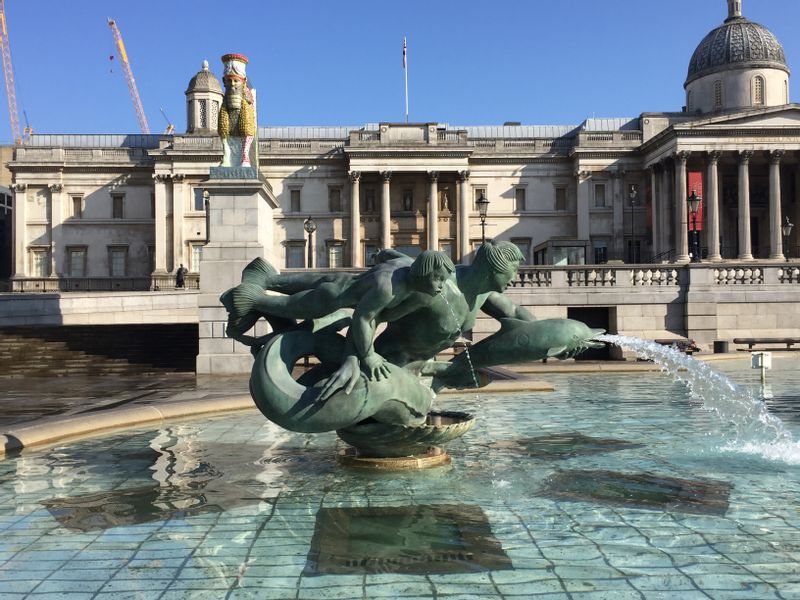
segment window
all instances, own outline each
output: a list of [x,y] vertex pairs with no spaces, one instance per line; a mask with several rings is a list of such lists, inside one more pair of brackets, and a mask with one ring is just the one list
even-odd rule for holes
[[290,212],[295,213],[301,212],[301,191],[298,187],[294,189],[290,189]]
[[329,212],[342,212],[342,205],[341,201],[342,193],[342,187],[329,187],[328,191],[329,203]]
[[364,243],[364,258],[363,262],[364,266],[369,267],[376,265],[376,255],[379,249],[377,244],[373,243]]
[[567,188],[563,186],[555,187],[555,211],[567,211]]
[[86,256],[87,252],[85,247],[67,247],[67,268],[68,276],[73,277],[86,277]]
[[687,111],[692,113],[693,109],[693,93],[690,89],[687,93]]
[[127,255],[128,251],[127,247],[108,247],[109,263],[109,275],[112,277],[125,277],[127,274]]
[[208,128],[208,121],[207,100],[199,100],[199,112],[200,128],[204,129]]
[[451,240],[444,240],[439,243],[439,250],[445,254],[452,259],[453,255],[452,248],[453,250],[453,244]]
[[82,218],[83,202],[83,196],[72,196],[72,209],[71,218],[78,219]]
[[607,245],[607,241],[603,240],[595,240],[593,243],[593,258],[595,264],[603,264],[607,263],[608,259]]
[[714,91],[714,108],[717,109],[722,108],[723,104],[723,85],[721,80],[716,80],[713,85]]
[[413,211],[414,207],[413,196],[413,189],[404,189],[402,195],[402,210],[408,212]]
[[331,241],[327,242],[328,267],[331,268],[340,268],[344,267],[344,242],[336,240],[338,241]]
[[753,105],[756,106],[765,105],[765,81],[763,76],[759,75],[753,78]]
[[366,188],[364,192],[364,208],[363,212],[368,213],[372,213],[376,212],[376,192],[375,188]]
[[210,129],[216,130],[218,126],[218,121],[219,103],[212,100],[211,105],[211,118]]
[[481,196],[488,198],[487,188],[482,186],[480,187],[473,187],[473,205],[472,210],[476,213],[478,210],[478,206],[476,202]]
[[521,212],[526,210],[526,189],[523,187],[516,187],[515,190],[515,211]]
[[49,251],[45,248],[35,248],[31,250],[31,266],[32,276],[40,278],[48,276],[49,272]]
[[305,261],[305,247],[306,241],[286,241],[286,268],[303,268],[306,266]]
[[203,188],[198,187],[193,189],[193,210],[200,212],[205,211],[205,203],[204,192]]
[[521,253],[524,258],[521,264],[530,264],[530,258],[531,238],[512,238],[511,242],[517,246]]
[[788,80],[784,80],[783,84],[784,96],[784,103],[787,104],[789,103],[789,101]]
[[117,219],[123,219],[123,208],[124,194],[112,194],[112,218]]
[[204,244],[200,243],[190,243],[190,259],[189,268],[190,272],[196,273],[199,272],[200,263],[202,259],[203,248]]
[[595,184],[594,189],[594,206],[599,208],[600,207],[606,207],[605,188],[606,188],[605,184]]

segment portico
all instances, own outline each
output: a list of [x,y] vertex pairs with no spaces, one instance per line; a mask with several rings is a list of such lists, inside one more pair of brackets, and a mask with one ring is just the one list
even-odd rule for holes
[[363,267],[368,263],[371,252],[384,248],[396,248],[414,253],[426,249],[443,250],[459,262],[469,254],[469,205],[468,198],[469,158],[474,148],[466,146],[466,136],[453,131],[441,132],[435,124],[398,124],[382,123],[377,132],[356,131],[351,134],[351,145],[345,148],[350,183],[349,198],[350,205],[349,250],[351,267]]

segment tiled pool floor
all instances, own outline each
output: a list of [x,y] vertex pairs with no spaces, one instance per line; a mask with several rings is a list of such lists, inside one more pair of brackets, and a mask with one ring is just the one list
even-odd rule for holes
[[[453,466],[415,473],[377,474],[337,466],[334,451],[341,445],[333,434],[307,435],[284,432],[254,412],[174,425],[155,432],[141,430],[38,452],[25,452],[0,464],[0,598],[139,599],[229,598],[290,599],[439,598],[443,599],[560,598],[589,599],[800,598],[800,466],[721,449],[726,429],[664,375],[563,375],[547,377],[557,385],[556,393],[443,398],[440,407],[478,413],[477,427],[449,446]],[[798,438],[800,432],[799,375],[788,369],[773,372],[773,406]]]

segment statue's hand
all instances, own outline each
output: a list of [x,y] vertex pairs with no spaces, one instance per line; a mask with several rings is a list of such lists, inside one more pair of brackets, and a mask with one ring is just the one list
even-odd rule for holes
[[388,366],[388,364],[381,355],[373,352],[369,354],[362,359],[364,370],[369,379],[379,381],[379,380],[388,378],[390,373]]
[[360,376],[360,370],[358,360],[356,356],[350,355],[345,360],[338,370],[331,375],[317,398],[317,402],[324,402],[336,392],[343,388],[348,395],[352,391]]

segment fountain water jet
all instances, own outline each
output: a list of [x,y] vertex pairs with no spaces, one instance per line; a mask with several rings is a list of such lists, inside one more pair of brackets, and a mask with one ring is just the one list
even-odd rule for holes
[[662,345],[652,341],[630,336],[603,334],[594,339],[634,351],[640,357],[655,362],[666,372],[686,384],[692,394],[702,402],[702,407],[714,413],[724,422],[732,425],[734,436],[721,450],[760,455],[766,459],[782,461],[791,464],[800,464],[800,443],[794,440],[782,420],[768,411],[768,405],[750,391],[738,385],[725,375],[711,368],[708,364],[683,353],[676,348]]

